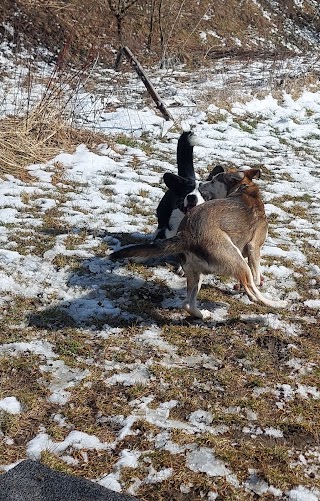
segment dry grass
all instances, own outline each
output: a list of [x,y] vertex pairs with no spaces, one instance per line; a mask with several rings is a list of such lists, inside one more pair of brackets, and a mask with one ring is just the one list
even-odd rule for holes
[[10,174],[25,180],[30,179],[30,175],[25,167],[33,163],[39,163],[43,162],[56,154],[57,149],[49,145],[53,132],[48,121],[46,125],[50,131],[49,135],[44,133],[42,138],[39,138],[39,134],[33,128],[36,123],[38,130],[40,124],[30,116],[30,120],[17,117],[9,118],[5,118],[0,121],[0,159],[1,165],[0,170],[0,174]]
[[[7,101],[4,97],[0,111],[0,176],[10,174],[25,180],[30,180],[32,174],[25,168],[32,164],[44,163],[62,151],[67,152],[73,152],[79,143],[84,143],[90,148],[95,149],[100,143],[106,143],[106,138],[104,134],[77,126],[76,108],[83,105],[81,93],[88,82],[88,74],[94,62],[87,60],[78,70],[62,69],[66,64],[67,50],[63,49],[52,67],[49,75],[42,75],[40,71],[32,67],[33,56],[29,55],[27,61],[23,66],[27,75],[23,77],[24,71],[16,69],[16,74],[10,75],[15,88],[15,97]],[[84,110],[81,115],[82,120],[87,119]],[[96,82],[91,82],[94,87]]]
[[93,147],[98,144],[106,142],[106,137],[102,134],[97,133],[82,129],[78,129],[70,126],[67,121],[61,120],[61,110],[46,108],[45,110],[40,106],[29,115],[21,117],[17,116],[13,117],[7,117],[0,120],[0,176],[9,174],[27,181],[31,179],[31,174],[26,168],[28,165],[46,162],[62,151],[72,152],[78,144],[84,142],[89,146]]

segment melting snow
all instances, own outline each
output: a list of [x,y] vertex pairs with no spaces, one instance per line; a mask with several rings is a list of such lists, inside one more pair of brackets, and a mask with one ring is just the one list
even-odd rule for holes
[[[131,338],[139,349],[155,352],[160,367],[183,370],[204,369],[211,378],[205,384],[194,379],[193,389],[222,392],[224,388],[212,379],[223,364],[215,353],[201,352],[181,354],[178,346],[167,341],[161,326],[150,322],[150,318],[127,311],[127,291],[149,287],[149,280],[96,255],[101,244],[117,249],[121,244],[120,232],[130,234],[138,240],[150,238],[155,229],[155,208],[163,193],[162,175],[166,171],[177,172],[175,163],[177,134],[171,121],[167,122],[148,107],[141,110],[123,107],[113,98],[117,110],[107,113],[104,104],[87,115],[89,122],[109,136],[118,133],[136,141],[134,147],[115,141],[113,146],[99,145],[93,152],[83,143],[72,153],[61,153],[45,164],[30,165],[29,170],[35,178],[31,186],[9,175],[0,183],[0,278],[1,306],[6,307],[14,297],[41,298],[43,310],[58,306],[93,338],[106,342],[124,331],[113,325],[122,319],[143,327],[143,331]],[[319,195],[318,160],[310,154],[303,156],[295,153],[306,147],[319,152],[320,93],[305,91],[297,100],[285,93],[277,100],[269,93],[263,99],[254,98],[235,103],[229,112],[209,102],[206,112],[191,103],[190,94],[196,101],[199,93],[224,88],[226,70],[221,65],[221,72],[198,73],[205,83],[182,88],[170,75],[175,94],[172,109],[176,124],[182,121],[186,130],[192,124],[198,138],[194,151],[197,176],[219,162],[240,167],[263,164],[271,175],[260,181],[268,217],[277,221],[262,250],[262,270],[266,277],[264,288],[265,294],[274,297],[286,296],[289,300],[288,312],[293,319],[283,321],[278,313],[240,314],[240,319],[267,331],[279,330],[285,337],[300,337],[301,331],[295,309],[299,300],[310,312],[302,320],[315,325],[320,304],[317,282],[320,267],[305,253],[304,242],[319,250]],[[172,410],[180,405],[177,399],[155,403],[149,388],[155,379],[150,368],[152,357],[144,363],[139,360],[129,364],[106,360],[103,368],[106,373],[115,371],[103,381],[108,386],[144,386],[144,397],[127,402],[131,411],[125,416],[98,416],[99,422],[115,425],[115,443],[103,443],[95,436],[73,429],[73,424],[62,415],[61,407],[69,405],[70,392],[88,376],[95,362],[93,353],[87,360],[90,370],[70,367],[55,353],[53,345],[43,339],[1,344],[0,354],[6,358],[31,355],[40,356],[39,370],[51,379],[46,385],[50,393],[48,401],[57,405],[51,420],[69,433],[64,440],[57,442],[42,427],[26,446],[26,457],[39,460],[43,451],[50,451],[72,466],[79,461],[71,456],[72,450],[80,451],[85,462],[88,458],[85,450],[113,451],[125,437],[139,434],[137,423],[149,423],[159,431],[149,437],[155,448],[175,454],[185,454],[187,469],[213,477],[222,477],[235,488],[243,487],[259,495],[269,494],[279,498],[284,494],[251,471],[246,482],[241,486],[229,466],[217,458],[218,451],[196,445],[195,438],[203,433],[222,434],[231,431],[227,425],[212,426],[214,412],[199,408],[180,420],[169,417]],[[274,395],[279,411],[295,398],[319,400],[320,392],[315,386],[301,384],[298,378],[313,371],[315,364],[306,363],[296,347],[297,355],[285,362],[291,384],[281,382],[254,389],[251,397],[261,398],[264,394]],[[15,230],[33,231],[43,226],[43,216],[58,205],[59,188],[64,189],[65,199],[59,204],[66,233],[54,235],[52,246],[42,255],[32,255],[32,245],[23,253],[13,238]],[[153,279],[167,285],[171,292],[161,300],[161,306],[173,321],[184,319],[184,313],[174,314],[171,309],[181,306],[186,282],[163,266],[153,270]],[[142,452],[121,450],[114,468],[96,481],[118,492],[122,491],[121,468],[139,468]],[[224,412],[238,414],[249,422],[241,430],[251,436],[264,435],[281,440],[284,436],[279,428],[259,426],[259,414],[250,409],[234,406]],[[229,77],[234,78],[236,70],[242,78],[243,93],[248,95],[248,82],[265,80],[264,68],[253,62],[244,68],[236,65]],[[134,494],[142,482],[157,483],[175,476],[175,470],[170,467],[157,470],[150,465],[146,478],[134,480],[129,489]],[[210,307],[203,301],[208,326],[214,330],[216,323],[228,321],[230,307],[222,302]],[[319,490],[295,486],[285,493],[289,501],[314,501],[319,498]],[[24,408],[14,395],[0,399],[0,410],[13,414],[24,413]],[[294,267],[303,269],[310,282],[307,299],[299,288],[299,275],[293,272]],[[78,235],[84,228],[86,240],[75,249],[68,248],[67,238]],[[190,443],[180,445],[170,438],[175,429],[190,435]],[[311,471],[318,456],[305,453],[298,461]],[[64,178],[58,187],[52,182],[57,162],[64,167]],[[83,273],[71,272],[69,263],[74,257],[82,261]],[[143,139],[148,136],[155,154],[148,156],[143,149]],[[248,118],[258,124],[249,132],[238,124]],[[147,214],[138,216],[129,208],[132,203],[144,208]],[[54,264],[58,256],[64,256],[67,265],[58,267]],[[213,485],[207,499],[214,499],[218,496]],[[181,492],[189,493],[193,486],[181,485]],[[82,95],[85,109],[92,96]],[[313,202],[294,200],[307,195]],[[210,115],[219,114],[219,120],[207,120]],[[291,212],[296,208],[302,210],[298,218]],[[98,318],[102,327],[90,327]],[[12,468],[15,464],[1,466],[2,470]],[[307,220],[303,211],[308,211],[312,218]],[[167,79],[160,73],[159,84]],[[8,447],[12,439],[5,436]],[[288,200],[278,203],[284,195]]]
[[9,397],[6,397],[0,400],[0,409],[10,414],[20,414],[22,409],[21,406],[20,402],[13,396]]

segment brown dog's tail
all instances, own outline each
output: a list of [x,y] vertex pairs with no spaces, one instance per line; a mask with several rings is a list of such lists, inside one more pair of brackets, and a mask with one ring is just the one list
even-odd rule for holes
[[183,245],[181,239],[177,236],[173,237],[173,238],[161,241],[161,240],[152,243],[132,245],[121,249],[110,254],[109,258],[113,260],[120,260],[126,258],[130,258],[134,257],[147,259],[154,257],[164,257],[170,255],[179,254],[185,250],[185,245]]

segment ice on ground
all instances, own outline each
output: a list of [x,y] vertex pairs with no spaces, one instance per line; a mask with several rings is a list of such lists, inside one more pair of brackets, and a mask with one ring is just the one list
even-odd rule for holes
[[115,492],[122,492],[122,488],[120,483],[119,480],[119,473],[113,474],[115,473],[112,473],[105,476],[96,482],[99,484]]
[[149,472],[145,480],[146,483],[149,484],[159,483],[171,477],[173,473],[173,468],[164,468],[158,471],[151,467]]
[[149,371],[146,367],[141,366],[134,369],[128,373],[122,373],[116,374],[105,380],[106,384],[109,385],[123,384],[125,386],[132,386],[138,384],[147,385],[151,379],[151,375]]
[[297,487],[286,492],[289,501],[319,501],[320,497],[320,490],[316,489],[312,490],[307,488],[300,485]]
[[205,425],[209,425],[212,423],[213,419],[212,413],[207,411],[202,410],[198,410],[193,412],[188,416],[188,420],[193,424],[197,426],[204,424]]
[[320,309],[320,300],[312,299],[304,301],[304,305],[310,308],[311,309]]
[[269,493],[275,497],[281,497],[283,493],[280,489],[276,489],[274,486],[270,486],[266,481],[259,477],[258,473],[254,470],[249,469],[250,475],[248,479],[244,483],[244,487],[249,491],[253,492],[259,496]]
[[228,482],[233,485],[238,486],[238,480],[225,465],[224,462],[216,458],[212,450],[204,447],[200,447],[188,453],[186,459],[186,466],[195,472],[201,472],[206,474],[212,477],[225,477]]
[[28,442],[26,450],[27,456],[31,459],[36,460],[40,459],[43,451],[48,451],[59,456],[68,449],[73,448],[77,450],[108,450],[112,448],[112,444],[102,442],[94,435],[90,435],[84,432],[73,430],[69,434],[62,442],[54,442],[47,433],[40,433]]

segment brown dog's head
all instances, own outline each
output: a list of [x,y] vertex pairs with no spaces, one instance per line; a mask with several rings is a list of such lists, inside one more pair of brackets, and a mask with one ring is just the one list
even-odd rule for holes
[[243,171],[238,171],[235,169],[225,172],[221,172],[210,179],[210,180],[200,184],[199,187],[199,191],[205,201],[216,199],[226,198],[229,194],[236,190],[241,184],[251,184],[254,182],[252,180],[254,177],[259,178],[260,176],[260,169],[250,169]]
[[246,175],[238,187],[227,197],[241,197],[247,207],[255,207],[264,213],[263,203],[260,196],[260,192],[258,187],[252,180],[253,177],[259,177],[261,172],[257,169],[251,169],[245,172]]

